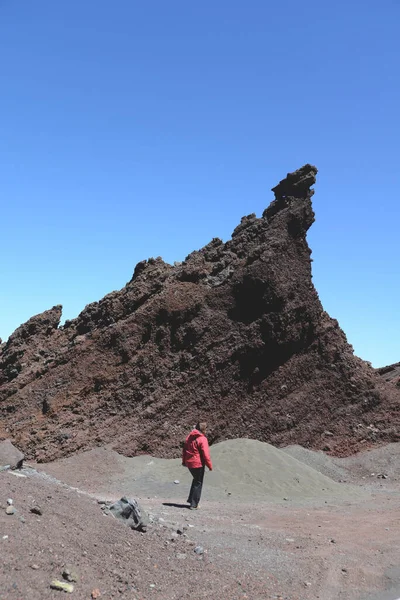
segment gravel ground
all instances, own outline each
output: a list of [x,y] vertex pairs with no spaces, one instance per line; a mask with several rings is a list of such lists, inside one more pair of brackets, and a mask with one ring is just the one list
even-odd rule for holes
[[[299,470],[298,461],[281,463],[280,452],[264,448],[261,457],[270,461],[269,470],[285,469],[280,482],[291,482],[293,492],[283,501],[280,486],[271,495],[258,493],[260,483],[251,480],[257,470],[250,468],[245,452],[254,449],[247,439],[244,444],[233,443],[226,453],[212,450],[214,462],[227,475],[234,464],[235,445],[239,447],[243,462],[235,470],[236,476],[250,475],[245,488],[233,487],[236,491],[227,496],[225,480],[221,480],[220,489],[207,472],[200,511],[189,511],[185,504],[188,483],[186,471],[172,461],[166,461],[164,475],[161,466],[149,475],[149,457],[127,459],[104,450],[84,453],[68,460],[40,466],[41,472],[27,467],[18,476],[8,471],[0,473],[0,542],[1,546],[0,599],[20,600],[57,598],[64,593],[50,588],[51,580],[61,577],[65,565],[71,565],[80,574],[70,598],[90,599],[93,590],[98,589],[102,598],[184,600],[216,599],[287,600],[393,600],[399,597],[400,491],[390,479],[380,481],[381,488],[360,493],[360,488],[343,487],[343,494],[335,497],[324,494],[296,495],[292,468],[306,481],[321,482],[318,473]],[[130,474],[136,489],[135,496],[152,515],[153,523],[146,534],[131,531],[115,519],[103,515],[98,499],[117,499],[125,493]],[[7,498],[12,498],[17,513],[6,515]],[[363,460],[369,468],[371,456],[357,458],[358,469]],[[36,506],[40,506],[41,516],[30,511]],[[193,552],[198,545],[204,549],[203,555]],[[388,448],[388,462],[392,460],[394,449]],[[178,469],[180,484],[172,483]],[[248,490],[259,494],[250,498]]]

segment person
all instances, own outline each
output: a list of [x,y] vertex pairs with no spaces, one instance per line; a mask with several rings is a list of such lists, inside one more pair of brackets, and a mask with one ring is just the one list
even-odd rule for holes
[[205,468],[206,465],[211,472],[212,470],[212,463],[210,455],[208,441],[206,436],[207,422],[199,422],[187,437],[184,444],[182,458],[182,465],[188,468],[193,478],[187,502],[190,504],[190,510],[198,509],[202,490]]

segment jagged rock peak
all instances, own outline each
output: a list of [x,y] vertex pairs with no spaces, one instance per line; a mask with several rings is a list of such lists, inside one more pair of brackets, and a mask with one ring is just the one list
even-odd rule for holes
[[290,206],[295,207],[295,205],[308,205],[307,216],[300,229],[306,231],[311,225],[314,219],[314,215],[312,211],[311,201],[314,191],[310,189],[316,182],[317,167],[307,164],[295,171],[287,174],[286,178],[280,181],[272,190],[275,194],[275,198],[269,206],[264,211],[262,217],[270,223],[278,213],[280,213]]
[[278,199],[286,197],[303,198],[309,197],[313,195],[313,191],[309,189],[316,183],[316,175],[318,171],[316,167],[307,163],[299,169],[291,173],[288,173],[285,179],[281,180],[272,190],[275,194],[275,198]]
[[56,305],[50,309],[32,317],[29,320],[18,327],[9,338],[7,345],[8,346],[17,341],[24,340],[36,335],[49,335],[54,330],[58,328],[62,313],[62,305]]

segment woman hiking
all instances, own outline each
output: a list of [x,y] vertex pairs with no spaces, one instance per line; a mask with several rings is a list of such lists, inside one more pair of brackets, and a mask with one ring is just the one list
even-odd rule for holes
[[182,458],[182,465],[188,468],[193,478],[188,499],[187,501],[190,505],[189,509],[194,510],[198,509],[201,495],[205,469],[205,465],[212,472],[212,464],[209,449],[208,441],[206,436],[207,422],[199,422],[187,437],[184,444]]

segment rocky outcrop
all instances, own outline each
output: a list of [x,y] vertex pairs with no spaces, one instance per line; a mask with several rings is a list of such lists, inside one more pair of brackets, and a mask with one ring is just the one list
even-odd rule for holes
[[61,304],[32,318],[15,330],[6,343],[1,345],[0,366],[0,384],[10,382],[18,376],[24,366],[26,366],[24,358],[26,353],[30,361],[33,348],[45,355],[50,338],[58,328],[60,322],[62,311]]
[[395,385],[400,389],[400,362],[394,364],[383,367],[377,369],[377,371],[384,381],[389,382]]
[[24,454],[20,451],[12,444],[10,440],[5,440],[0,443],[0,470],[7,469],[7,468],[14,469],[18,469],[22,467],[24,458]]
[[232,437],[249,437],[279,445],[294,443],[344,454],[369,445],[398,440],[398,389],[385,383],[372,367],[355,356],[337,322],[324,312],[312,282],[310,252],[305,235],[315,219],[311,201],[317,169],[309,164],[283,179],[273,190],[276,197],[259,219],[254,214],[244,217],[226,244],[217,238],[172,267],[160,258],[139,262],[127,286],[86,307],[78,317],[59,328],[60,306],[35,317],[19,328],[1,348],[0,408],[7,436],[12,436],[29,455],[43,461],[108,442],[124,454],[150,453],[162,456],[176,456],[185,433],[200,417],[211,424],[210,440],[217,441]]

